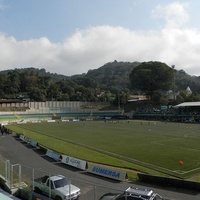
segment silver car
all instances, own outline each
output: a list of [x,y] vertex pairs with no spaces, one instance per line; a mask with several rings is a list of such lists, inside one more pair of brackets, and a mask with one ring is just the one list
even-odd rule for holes
[[129,187],[125,192],[121,194],[117,193],[108,193],[103,195],[100,199],[101,200],[165,200],[159,194],[155,193],[151,190],[145,189],[141,189],[137,188]]

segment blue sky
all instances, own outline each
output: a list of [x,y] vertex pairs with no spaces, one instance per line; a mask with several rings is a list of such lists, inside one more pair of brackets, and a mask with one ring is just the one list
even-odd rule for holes
[[98,68],[105,64],[114,60],[128,62],[160,61],[170,65],[175,65],[176,69],[183,69],[187,74],[200,76],[200,24],[199,17],[200,0],[181,0],[177,1],[169,0],[103,0],[96,1],[92,0],[0,0],[0,70],[29,67],[44,68],[49,72],[67,75],[86,73],[88,70]]

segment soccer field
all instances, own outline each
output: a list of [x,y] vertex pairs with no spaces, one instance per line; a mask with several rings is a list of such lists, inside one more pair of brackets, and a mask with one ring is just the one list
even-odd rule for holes
[[154,170],[179,177],[187,178],[199,173],[200,171],[200,126],[197,124],[170,123],[160,122],[134,121],[129,121],[77,121],[46,123],[45,122],[34,124],[36,123],[16,124],[6,126],[17,133],[22,133],[29,138],[34,140],[41,144],[61,153],[94,162],[107,164],[115,166],[128,168],[141,170],[141,167]]

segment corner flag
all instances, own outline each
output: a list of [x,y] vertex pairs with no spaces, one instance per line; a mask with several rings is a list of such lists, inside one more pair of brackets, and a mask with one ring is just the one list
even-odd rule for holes
[[183,161],[181,159],[179,162],[180,165],[183,165]]

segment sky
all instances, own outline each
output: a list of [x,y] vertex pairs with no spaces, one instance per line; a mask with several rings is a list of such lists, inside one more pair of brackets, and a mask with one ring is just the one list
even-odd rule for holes
[[200,76],[200,1],[196,0],[99,0],[0,0],[0,71],[9,69],[33,67],[40,69],[44,69],[48,72],[60,74],[68,76],[85,73],[89,70],[96,69],[108,63],[116,60],[120,62],[138,62],[159,61],[165,63],[171,67],[173,64],[177,70],[184,70],[188,75]]

